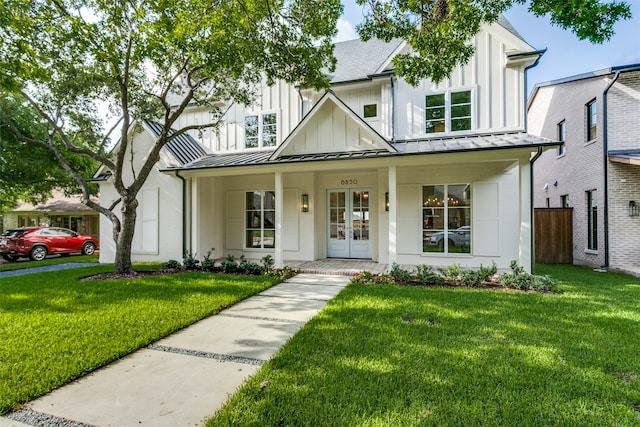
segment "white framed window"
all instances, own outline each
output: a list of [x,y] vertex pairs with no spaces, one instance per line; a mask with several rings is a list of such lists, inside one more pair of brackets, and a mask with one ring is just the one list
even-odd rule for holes
[[426,95],[425,100],[425,133],[437,133],[467,131],[472,129],[473,125],[473,97],[472,90],[467,89],[465,90],[459,90],[442,93]]
[[245,148],[262,148],[275,147],[277,144],[277,114],[273,112],[261,114],[245,116],[244,127],[245,125]]
[[471,184],[444,184],[423,186],[422,191],[423,195],[422,206],[422,219],[423,253],[471,253]]
[[245,225],[245,248],[250,249],[254,249],[275,248],[275,191],[251,191],[245,193],[245,216],[246,220]]

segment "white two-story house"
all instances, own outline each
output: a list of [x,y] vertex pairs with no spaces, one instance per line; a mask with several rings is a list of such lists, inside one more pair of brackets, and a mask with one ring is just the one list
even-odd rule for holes
[[[529,269],[532,261],[531,160],[534,154],[555,142],[526,134],[526,69],[536,64],[541,53],[525,42],[505,19],[484,27],[472,41],[477,51],[469,63],[454,70],[448,79],[437,84],[427,80],[413,88],[396,75],[392,67],[392,57],[407,48],[403,42],[351,41],[336,44],[337,69],[330,75],[331,90],[320,92],[281,83],[263,87],[254,106],[231,105],[219,130],[186,136],[168,145],[158,166],[141,193],[133,252],[134,261],[159,261],[181,258],[186,250],[201,257],[214,247],[211,257],[232,255],[258,259],[270,253],[279,266],[290,260],[315,260],[329,258],[368,259],[383,263],[446,265],[457,264],[472,268],[495,261],[500,268],[508,268],[512,259]],[[103,218],[100,260],[113,262],[115,246],[110,240],[111,224]],[[208,111],[193,109],[184,113],[178,126],[209,122]],[[152,142],[157,128],[149,122],[136,137],[138,146]],[[117,198],[109,179],[101,183],[101,199],[106,201]]]

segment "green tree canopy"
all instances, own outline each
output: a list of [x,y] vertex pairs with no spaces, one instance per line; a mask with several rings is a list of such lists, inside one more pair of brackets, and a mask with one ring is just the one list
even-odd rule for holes
[[356,28],[363,39],[376,38],[387,41],[396,38],[404,39],[412,49],[394,58],[394,71],[414,86],[427,77],[437,83],[448,77],[456,66],[467,63],[474,53],[474,48],[469,42],[478,32],[482,23],[495,23],[501,14],[517,3],[528,4],[529,11],[536,16],[549,16],[552,23],[573,32],[582,40],[601,43],[611,38],[614,33],[614,24],[621,19],[629,19],[631,15],[629,3],[622,1],[587,0],[379,0],[355,0],[366,9],[365,21]]
[[[0,213],[15,207],[19,200],[29,201],[35,203],[42,202],[49,198],[53,189],[59,189],[68,194],[80,194],[81,190],[77,182],[65,171],[53,152],[44,147],[19,140],[9,125],[16,126],[21,134],[28,138],[43,140],[47,131],[47,125],[25,105],[20,103],[10,94],[0,94],[0,116],[11,117],[12,123],[6,123],[0,118]],[[90,178],[98,164],[89,157],[65,153],[69,160],[71,166],[85,178]],[[88,188],[92,194],[97,194],[97,186],[93,185]],[[64,149],[58,140],[58,145],[64,153]]]
[[[247,104],[253,101],[256,85],[266,79],[267,84],[279,79],[292,83],[319,88],[329,85],[325,72],[334,68],[332,40],[342,8],[339,0],[51,0],[5,0],[0,5],[0,87],[19,96],[48,126],[46,134],[33,137],[21,132],[17,122],[10,126],[19,140],[48,148],[82,189],[85,203],[111,219],[116,246],[116,272],[131,272],[131,245],[136,218],[137,196],[167,142],[189,130],[214,127],[229,104],[216,102],[222,100]],[[113,184],[120,197],[115,203],[104,205],[90,201],[88,184],[71,162],[68,153],[87,155],[112,172]],[[138,170],[132,171],[126,156],[134,142],[130,129],[141,120],[159,121],[163,128]],[[211,110],[214,121],[184,128],[170,135],[169,131],[186,108],[195,105]],[[109,135],[113,132],[118,142],[116,151],[111,151]],[[99,115],[99,106],[110,109],[110,118]],[[12,123],[12,116],[2,115],[4,123]],[[116,123],[112,129],[105,129],[107,121]],[[135,178],[127,178],[130,171]]]

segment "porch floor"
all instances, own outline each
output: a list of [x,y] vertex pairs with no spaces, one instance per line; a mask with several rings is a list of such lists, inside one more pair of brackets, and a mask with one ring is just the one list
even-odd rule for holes
[[388,264],[381,264],[371,260],[347,259],[328,258],[319,260],[311,261],[285,260],[283,264],[304,273],[323,274],[340,275],[353,275],[365,270],[374,273],[382,273],[386,272],[388,268]]

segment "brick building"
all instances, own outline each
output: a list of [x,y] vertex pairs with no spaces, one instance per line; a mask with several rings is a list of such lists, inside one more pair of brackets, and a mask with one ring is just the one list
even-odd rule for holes
[[564,141],[564,146],[544,152],[534,164],[534,208],[573,207],[573,263],[640,274],[640,155],[640,63],[606,69],[539,84],[534,87],[528,106],[528,124],[530,133]]

